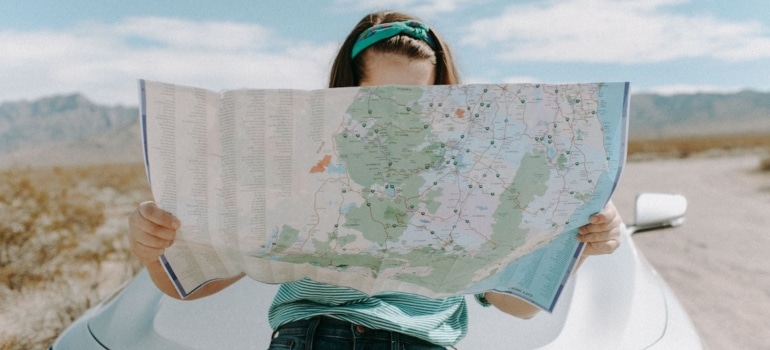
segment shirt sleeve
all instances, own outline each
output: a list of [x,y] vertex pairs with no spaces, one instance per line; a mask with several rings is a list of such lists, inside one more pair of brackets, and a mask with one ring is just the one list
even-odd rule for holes
[[485,293],[477,293],[479,294],[474,294],[474,297],[477,302],[483,307],[489,307],[492,305],[485,297]]

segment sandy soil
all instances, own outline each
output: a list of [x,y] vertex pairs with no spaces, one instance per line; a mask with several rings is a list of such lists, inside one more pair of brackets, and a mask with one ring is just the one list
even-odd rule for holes
[[770,321],[770,172],[759,172],[760,155],[741,154],[706,157],[628,163],[613,201],[626,222],[633,222],[633,200],[639,192],[677,193],[688,197],[687,222],[680,228],[638,234],[634,238],[639,248],[671,286],[692,318],[707,347],[711,349],[770,349],[770,333],[767,329]]

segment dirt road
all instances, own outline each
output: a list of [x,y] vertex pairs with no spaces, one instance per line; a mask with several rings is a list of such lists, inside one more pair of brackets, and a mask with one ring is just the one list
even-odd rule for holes
[[633,201],[638,192],[657,192],[682,194],[688,198],[687,222],[679,228],[635,235],[635,241],[642,252],[669,283],[688,311],[706,344],[710,349],[770,349],[770,332],[766,329],[770,322],[770,172],[759,172],[760,156],[743,154],[628,163],[615,196],[614,201],[626,222],[633,222]]

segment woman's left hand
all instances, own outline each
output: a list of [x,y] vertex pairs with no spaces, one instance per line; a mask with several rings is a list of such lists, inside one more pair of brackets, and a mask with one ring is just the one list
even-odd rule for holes
[[590,223],[580,228],[577,240],[586,244],[583,252],[583,256],[592,255],[611,254],[620,246],[620,231],[622,220],[611,200],[605,207],[603,211],[590,217],[589,221]]

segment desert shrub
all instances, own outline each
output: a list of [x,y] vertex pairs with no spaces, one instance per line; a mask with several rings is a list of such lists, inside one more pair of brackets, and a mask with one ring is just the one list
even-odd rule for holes
[[[52,264],[41,263],[60,259],[63,252],[74,251],[83,235],[93,234],[98,226],[104,222],[103,203],[93,203],[87,195],[65,188],[60,188],[46,184],[33,183],[28,176],[12,172],[4,174],[0,191],[0,211],[5,213],[4,218],[0,223],[0,238],[4,243],[0,253],[0,283],[12,290],[20,290],[23,285],[32,286],[38,282],[51,279],[55,277],[47,268]],[[76,259],[93,257],[82,257],[75,255]]]
[[0,349],[18,349],[47,348],[56,336],[75,319],[133,276],[141,266],[130,256],[126,237],[128,213],[141,201],[149,198],[143,167],[139,164],[105,165],[75,168],[19,169],[0,171],[0,238],[4,242],[0,249]]
[[760,160],[759,169],[761,171],[766,172],[770,172],[770,156],[768,156],[765,158]]

